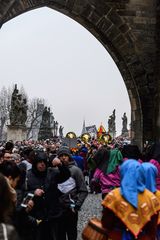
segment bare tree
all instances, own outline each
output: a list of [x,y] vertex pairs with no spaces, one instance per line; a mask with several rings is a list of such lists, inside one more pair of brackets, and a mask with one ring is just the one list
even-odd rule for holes
[[0,140],[5,140],[3,136],[4,136],[4,134],[5,128],[9,119],[9,114],[11,103],[11,91],[9,88],[8,90],[3,86],[0,92]]
[[37,135],[39,129],[42,117],[42,115],[45,103],[45,100],[40,98],[34,98],[29,101],[28,107],[27,128],[28,126],[27,135],[27,139],[29,139],[33,138],[34,132],[37,132]]
[[23,86],[24,85],[21,85],[20,89],[19,93],[20,91],[20,95],[21,93],[24,99],[25,98],[27,101],[28,103],[28,96]]

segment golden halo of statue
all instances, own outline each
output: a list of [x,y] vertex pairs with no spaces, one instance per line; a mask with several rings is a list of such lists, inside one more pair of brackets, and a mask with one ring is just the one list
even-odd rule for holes
[[66,138],[70,138],[71,139],[76,138],[76,134],[73,132],[69,132],[66,134]]
[[91,135],[88,133],[84,133],[81,135],[81,139],[84,143],[88,143],[91,139]]

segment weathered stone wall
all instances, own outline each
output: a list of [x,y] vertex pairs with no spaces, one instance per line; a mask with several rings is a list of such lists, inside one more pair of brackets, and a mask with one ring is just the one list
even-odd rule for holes
[[160,111],[159,107],[160,99],[160,87],[159,78],[160,74],[159,69],[159,31],[160,27],[159,18],[159,14],[160,8],[158,0],[82,0],[18,0],[0,0],[0,18],[1,25],[7,21],[20,14],[35,8],[46,6],[61,12],[72,18],[81,24],[93,34],[103,45],[110,54],[117,65],[125,82],[128,92],[131,104],[132,132],[132,136],[133,142],[138,143],[141,147],[144,140],[149,140],[160,139]]

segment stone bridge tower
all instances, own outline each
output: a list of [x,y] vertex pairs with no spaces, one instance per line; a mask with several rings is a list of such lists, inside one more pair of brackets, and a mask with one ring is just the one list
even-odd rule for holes
[[115,63],[118,67],[126,86],[130,100],[131,106],[131,130],[132,142],[142,146],[146,140],[160,140],[160,66],[160,11],[160,0],[74,0],[0,0],[0,22],[1,26],[13,18],[27,11],[45,6],[58,11],[72,18],[87,29],[101,42],[105,49],[109,52]]

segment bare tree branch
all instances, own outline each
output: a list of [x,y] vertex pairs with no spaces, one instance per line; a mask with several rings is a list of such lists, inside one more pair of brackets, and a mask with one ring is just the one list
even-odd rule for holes
[[32,138],[33,133],[32,133],[35,128],[38,132],[40,126],[43,110],[44,108],[45,100],[40,98],[36,98],[34,99],[33,99],[29,101],[28,110],[27,127],[28,127],[27,136],[27,138]]

